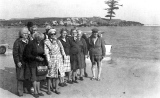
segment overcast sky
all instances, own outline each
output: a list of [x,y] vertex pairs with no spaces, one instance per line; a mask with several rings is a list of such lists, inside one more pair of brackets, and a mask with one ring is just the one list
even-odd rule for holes
[[[20,18],[25,18],[44,17],[89,17],[96,16],[103,17],[107,14],[106,10],[103,10],[108,6],[103,2],[107,0],[0,0],[0,19]],[[137,21],[146,24],[160,24],[160,8],[159,3],[160,5],[160,0],[119,0],[119,3],[124,5],[122,6],[124,7],[120,7],[120,9],[115,11],[116,12],[116,16],[115,19],[119,19],[131,21]]]

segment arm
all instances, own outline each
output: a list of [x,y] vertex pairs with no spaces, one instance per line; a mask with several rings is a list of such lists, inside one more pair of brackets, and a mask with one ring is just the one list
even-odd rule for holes
[[65,54],[64,49],[62,44],[59,40],[57,41],[60,48],[61,53],[64,57],[65,56],[67,55]]
[[18,40],[19,42],[18,38],[14,43],[13,48],[13,58],[16,65],[17,66],[20,61],[19,54],[19,44]]
[[88,55],[88,50],[86,41],[84,39],[82,40],[83,42],[83,46],[84,54],[87,55]]
[[101,39],[101,44],[102,52],[102,56],[105,56],[106,52],[105,43],[103,39]]
[[44,49],[45,55],[48,63],[49,61],[50,63],[50,58],[49,51],[49,47],[46,42],[45,40]]

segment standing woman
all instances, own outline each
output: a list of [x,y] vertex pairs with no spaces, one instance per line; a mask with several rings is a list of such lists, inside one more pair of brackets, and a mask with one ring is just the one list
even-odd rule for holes
[[27,92],[26,89],[27,91],[26,87],[22,87],[24,86],[25,79],[24,75],[25,69],[25,61],[23,59],[23,53],[24,49],[28,43],[28,38],[27,40],[28,36],[28,32],[29,32],[27,28],[28,27],[25,27],[21,29],[19,33],[20,37],[21,38],[16,39],[15,43],[14,41],[13,50],[13,57],[16,67],[17,84],[17,88],[18,96],[23,96],[23,91],[25,91]]
[[[60,33],[61,35],[58,39],[60,40],[62,44],[66,55],[66,59],[64,59],[64,69],[68,76],[68,81],[66,82],[72,84],[71,75],[71,70],[70,57],[70,45],[69,40],[67,36],[68,30],[63,28],[64,29],[61,29]],[[63,85],[65,85],[64,83]]]
[[83,73],[85,66],[86,68],[86,65],[85,58],[88,57],[88,53],[87,46],[85,39],[82,38],[82,31],[81,30],[77,30],[77,41],[76,42],[80,50],[78,54],[78,59],[79,57],[78,61],[79,59],[78,63],[79,62],[78,64],[80,72],[80,80],[84,81],[83,80],[83,75],[84,71]]
[[[78,83],[76,79],[77,74],[77,70],[80,69],[80,80],[83,80],[82,73],[82,69],[84,68],[85,64],[85,59],[84,61],[85,56],[84,55],[88,53],[86,53],[87,51],[87,46],[84,39],[81,38],[81,32],[74,29],[72,29],[71,32],[72,37],[70,39],[70,61],[71,63],[72,77],[73,75],[72,79],[73,83]],[[78,36],[77,34],[78,32]]]
[[44,66],[46,65],[46,61],[44,53],[44,43],[43,38],[44,40],[44,35],[42,33],[36,32],[33,37],[33,40],[29,42],[29,43],[26,47],[25,51],[24,52],[25,59],[29,60],[28,61],[29,66],[31,70],[31,80],[33,84],[34,92],[34,97],[37,98],[40,96],[44,96],[44,94],[40,92],[40,81],[45,79],[47,77],[44,75],[37,75],[37,66]]
[[[61,93],[57,90],[58,84],[58,77],[60,76],[61,78],[64,77],[65,73],[64,72],[63,61],[63,57],[66,58],[66,56],[62,45],[60,41],[58,39],[57,41],[56,34],[56,30],[54,29],[50,29],[48,32],[48,39],[45,40],[45,53],[48,63],[49,70],[47,75],[48,81],[48,90],[47,94],[49,95],[51,94],[51,90],[50,91],[51,83],[53,88],[52,89],[54,89],[56,94],[60,94]],[[51,82],[52,80],[52,84]]]
[[92,34],[88,39],[88,47],[91,63],[92,61],[92,68],[91,68],[93,76],[91,79],[91,80],[95,80],[96,79],[95,74],[95,70],[96,70],[95,68],[97,63],[98,73],[97,80],[100,81],[101,69],[101,62],[105,55],[106,50],[105,47],[104,40],[100,37],[98,37],[98,31],[100,31],[96,28],[95,28],[93,29],[92,30]]

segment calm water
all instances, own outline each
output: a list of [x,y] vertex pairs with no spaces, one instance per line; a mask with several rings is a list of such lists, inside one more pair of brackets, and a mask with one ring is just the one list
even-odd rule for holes
[[[111,44],[112,46],[112,57],[122,57],[127,58],[146,59],[154,59],[156,60],[160,58],[160,27],[147,27],[143,26],[145,27],[96,27],[100,30],[105,32],[105,34],[103,36],[107,44]],[[0,43],[7,43],[9,44],[9,48],[11,48],[13,47],[13,43],[17,37],[18,36],[18,32],[20,28],[0,28]],[[78,29],[81,29],[83,31],[90,31],[90,30],[95,27],[82,27]],[[39,28],[40,33],[41,32],[44,32],[44,28]],[[61,27],[60,27],[55,28],[59,31]],[[69,31],[71,27],[68,27]]]

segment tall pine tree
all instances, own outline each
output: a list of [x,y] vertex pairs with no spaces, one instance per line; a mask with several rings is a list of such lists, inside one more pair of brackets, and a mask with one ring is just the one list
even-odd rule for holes
[[109,0],[105,1],[105,3],[106,4],[110,7],[105,9],[105,10],[109,11],[107,12],[108,14],[104,17],[109,17],[111,21],[112,17],[115,17],[115,13],[114,10],[118,10],[119,8],[119,6],[123,6],[124,5],[119,5],[119,4],[118,0]]

